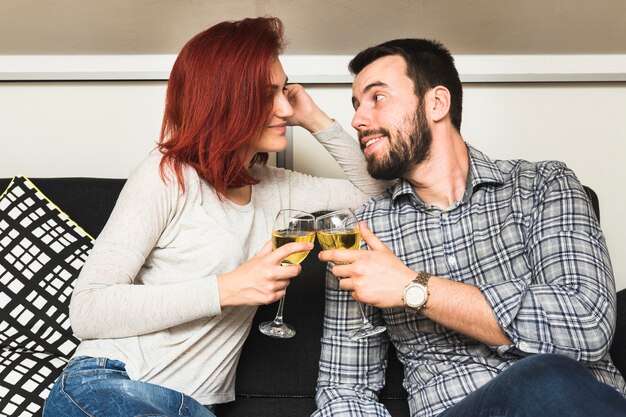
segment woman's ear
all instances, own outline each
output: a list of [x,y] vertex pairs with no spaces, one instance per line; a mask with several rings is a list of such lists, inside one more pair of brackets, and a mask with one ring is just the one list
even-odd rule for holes
[[443,86],[436,86],[429,92],[428,109],[428,113],[432,121],[436,122],[440,121],[448,115],[450,110],[450,93],[448,89]]

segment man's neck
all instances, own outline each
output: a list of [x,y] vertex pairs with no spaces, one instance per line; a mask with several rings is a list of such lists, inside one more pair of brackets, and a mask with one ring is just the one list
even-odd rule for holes
[[462,199],[466,190],[466,184],[469,167],[469,159],[467,146],[458,132],[455,131],[448,135],[438,137],[434,135],[429,158],[413,170],[404,178],[412,184],[414,190],[424,203],[445,209]]

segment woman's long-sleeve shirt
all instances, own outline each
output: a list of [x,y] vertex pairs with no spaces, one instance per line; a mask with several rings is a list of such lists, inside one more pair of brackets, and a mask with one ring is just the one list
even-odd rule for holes
[[183,193],[171,171],[167,181],[162,180],[159,172],[160,154],[150,155],[130,176],[104,229],[100,235],[77,281],[70,307],[72,328],[82,340],[74,356],[106,357],[124,362],[131,378],[157,384],[183,392],[204,404],[213,404],[234,400],[235,371],[242,345],[249,331],[256,307],[246,306],[221,308],[216,276],[232,271],[253,256],[271,237],[273,219],[281,208],[293,208],[310,212],[345,207],[357,207],[371,196],[384,190],[385,184],[372,180],[367,173],[359,144],[335,123],[316,136],[342,166],[352,182],[347,180],[319,178],[287,170],[264,166],[253,166],[250,173],[261,182],[252,187],[251,201],[243,206],[219,199],[214,190],[190,168],[184,170],[185,188]]

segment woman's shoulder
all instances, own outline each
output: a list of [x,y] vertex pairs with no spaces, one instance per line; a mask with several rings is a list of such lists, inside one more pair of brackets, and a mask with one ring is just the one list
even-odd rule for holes
[[[173,163],[168,160],[164,160],[164,156],[158,150],[154,150],[145,157],[134,169],[129,176],[129,180],[133,180],[133,182],[150,183],[159,183],[167,188],[177,188],[178,180],[176,169]],[[192,187],[198,183],[199,179],[197,172],[191,167],[186,164],[182,164],[180,173],[185,184],[185,188]]]
[[282,168],[266,165],[260,164],[256,164],[251,167],[249,171],[252,176],[261,182],[269,180],[272,181],[279,181],[289,177],[292,173],[292,171]]
[[160,164],[163,156],[160,152],[156,151],[152,151],[139,162],[131,172],[130,176],[141,175],[145,175],[150,174],[156,172],[160,169]]
[[260,188],[275,189],[275,187],[315,187],[321,185],[320,180],[322,181],[327,180],[289,169],[266,165],[256,165],[250,168],[250,172],[254,178],[260,182],[255,187]]

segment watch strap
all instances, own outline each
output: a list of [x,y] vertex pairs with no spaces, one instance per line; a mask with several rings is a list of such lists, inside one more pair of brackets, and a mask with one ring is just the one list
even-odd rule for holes
[[427,286],[429,280],[431,276],[431,275],[423,271],[419,271],[413,281],[411,282],[414,282]]

